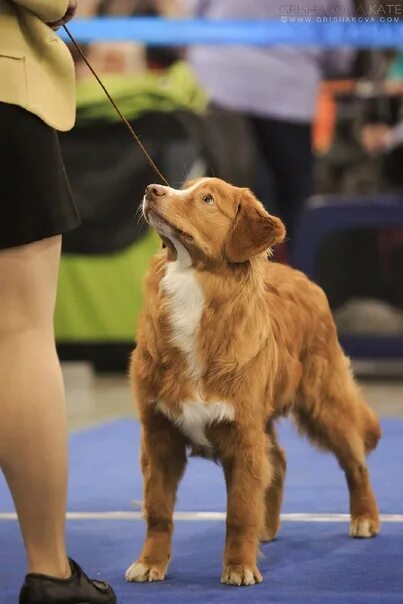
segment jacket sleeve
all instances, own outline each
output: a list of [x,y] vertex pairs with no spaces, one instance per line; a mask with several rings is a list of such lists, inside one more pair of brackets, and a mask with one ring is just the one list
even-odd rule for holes
[[14,3],[28,10],[38,16],[40,19],[46,23],[51,23],[59,20],[64,16],[68,8],[69,0],[13,0]]

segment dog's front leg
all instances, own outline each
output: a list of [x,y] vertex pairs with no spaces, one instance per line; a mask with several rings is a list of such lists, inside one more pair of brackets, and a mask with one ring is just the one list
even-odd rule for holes
[[262,577],[257,567],[257,558],[260,536],[262,531],[265,513],[264,499],[270,476],[270,466],[266,451],[266,446],[264,430],[259,431],[258,427],[248,428],[232,425],[228,437],[226,451],[223,451],[222,460],[226,479],[228,500],[227,507],[226,540],[222,583],[237,585],[251,585],[262,582]]
[[144,505],[147,524],[147,531],[146,538],[140,558],[129,567],[126,573],[126,580],[132,582],[160,581],[164,579],[167,571],[171,555],[171,546],[173,527],[173,516],[177,487],[186,465],[186,445],[182,436],[170,422],[158,413],[149,417],[143,424],[141,460],[144,480]]

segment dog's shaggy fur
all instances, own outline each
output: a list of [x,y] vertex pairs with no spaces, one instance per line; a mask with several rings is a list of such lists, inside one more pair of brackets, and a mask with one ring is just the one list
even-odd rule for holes
[[268,214],[249,190],[237,188],[217,179],[200,179],[180,191],[158,185],[148,187],[143,206],[145,217],[161,236],[166,248],[154,260],[146,282],[145,306],[138,332],[138,345],[132,357],[131,376],[142,428],[142,457],[147,537],[139,560],[127,570],[128,581],[164,580],[171,554],[172,520],[177,486],[186,466],[187,449],[218,459],[222,463],[228,491],[227,528],[222,582],[237,585],[249,585],[263,580],[257,566],[258,540],[272,540],[279,530],[286,458],[276,439],[274,424],[278,417],[291,413],[300,431],[322,449],[333,451],[346,475],[350,496],[351,526],[352,537],[371,537],[379,531],[379,516],[364,457],[376,446],[380,435],[379,422],[364,401],[350,371],[349,362],[339,345],[333,320],[324,292],[296,270],[268,261],[268,250],[286,236],[282,221]]

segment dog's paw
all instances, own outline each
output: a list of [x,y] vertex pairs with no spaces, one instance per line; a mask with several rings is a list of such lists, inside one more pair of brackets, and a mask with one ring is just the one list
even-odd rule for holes
[[266,542],[270,542],[276,539],[278,532],[279,529],[275,530],[270,529],[272,528],[267,528],[262,531],[260,537],[260,541],[264,543]]
[[139,561],[132,564],[127,570],[125,575],[126,581],[131,582],[148,582],[161,581],[165,579],[166,572],[166,568],[163,568],[159,565],[155,565],[149,564]]
[[242,565],[229,565],[224,568],[224,571],[221,579],[221,583],[231,585],[242,586],[253,585],[257,583],[261,583],[263,580],[263,578],[259,571],[256,567],[250,567]]
[[370,538],[375,536],[379,533],[380,527],[380,522],[378,517],[372,518],[368,516],[359,516],[357,517],[352,517],[350,525],[350,529],[349,533],[351,537],[356,538]]
[[260,535],[260,542],[269,542],[275,540],[279,532],[280,528],[280,522],[279,518],[274,518],[269,521],[263,529]]

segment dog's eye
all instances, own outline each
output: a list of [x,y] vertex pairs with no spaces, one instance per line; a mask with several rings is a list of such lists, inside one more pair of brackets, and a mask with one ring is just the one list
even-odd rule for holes
[[214,199],[212,195],[208,194],[203,197],[203,202],[209,205],[213,204],[214,203]]

